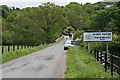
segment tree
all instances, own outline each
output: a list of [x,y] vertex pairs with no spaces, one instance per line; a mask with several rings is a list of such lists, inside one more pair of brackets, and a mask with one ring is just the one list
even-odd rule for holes
[[9,10],[9,7],[5,6],[7,5],[4,5],[0,6],[0,9],[1,7],[0,11],[2,11],[2,16],[3,18],[7,18]]
[[115,6],[120,7],[120,1],[115,4],[117,5]]
[[79,4],[75,2],[71,2],[71,3],[65,6],[65,16],[68,20],[68,26],[71,26],[76,29],[79,28],[81,28],[82,21],[81,16],[82,10],[82,6]]
[[[53,42],[56,38],[60,37],[63,31],[63,27],[64,29],[66,26],[66,17],[63,16],[64,9],[63,8],[52,3],[48,3],[50,2],[46,3],[45,3],[38,7],[36,7],[30,8],[30,7],[22,9],[10,9],[9,13],[8,11],[8,16],[4,19],[3,30],[3,35],[6,35],[6,33],[13,32],[15,33],[14,37],[12,38],[10,42],[6,40],[10,37],[6,36],[2,36],[4,37],[4,41],[3,43],[11,44],[13,42],[15,44],[28,44],[26,45],[35,44],[40,44]],[[7,30],[8,32],[5,31]]]

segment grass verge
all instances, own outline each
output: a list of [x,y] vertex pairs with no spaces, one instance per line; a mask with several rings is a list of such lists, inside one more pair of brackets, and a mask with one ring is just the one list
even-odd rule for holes
[[41,45],[33,48],[23,49],[9,52],[6,52],[2,55],[0,55],[0,64],[3,63],[4,63],[11,60],[24,56],[30,54],[34,52],[45,48],[53,45],[54,44],[51,44],[47,45]]
[[65,75],[66,78],[111,78],[111,75],[110,74],[105,72],[103,66],[97,61],[96,60],[92,55],[88,55],[88,54],[82,47],[76,46],[71,48],[70,48],[67,53],[67,69]]

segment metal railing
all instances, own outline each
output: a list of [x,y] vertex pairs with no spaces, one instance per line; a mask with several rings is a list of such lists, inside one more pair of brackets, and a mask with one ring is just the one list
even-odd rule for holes
[[94,55],[97,60],[98,61],[104,66],[105,70],[106,73],[109,69],[113,78],[113,74],[114,75],[120,78],[120,57],[117,56],[110,53],[105,52],[107,51],[102,51],[95,49],[94,51]]

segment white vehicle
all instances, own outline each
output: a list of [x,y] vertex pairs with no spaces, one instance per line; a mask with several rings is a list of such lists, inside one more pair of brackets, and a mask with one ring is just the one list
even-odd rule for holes
[[64,44],[64,50],[66,50],[71,47],[75,45],[71,45],[71,40],[67,40]]

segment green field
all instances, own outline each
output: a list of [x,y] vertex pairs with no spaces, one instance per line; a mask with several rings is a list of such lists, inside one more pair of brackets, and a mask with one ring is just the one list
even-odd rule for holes
[[[54,44],[50,44],[48,45],[42,45],[31,48],[22,49],[8,52],[8,51],[5,51],[3,55],[0,54],[0,64],[3,63],[5,63],[6,62],[17,58],[20,57],[27,55],[39,50],[43,49],[52,45]],[[7,50],[7,46],[6,49]],[[12,49],[12,48],[11,47],[11,49]]]
[[111,77],[110,73],[106,73],[104,70],[103,66],[98,62],[97,61],[92,55],[88,55],[87,51],[85,51],[82,47],[76,46],[77,47],[70,48],[67,53],[67,70],[65,74],[65,77],[68,78],[111,78]]

